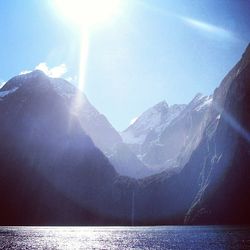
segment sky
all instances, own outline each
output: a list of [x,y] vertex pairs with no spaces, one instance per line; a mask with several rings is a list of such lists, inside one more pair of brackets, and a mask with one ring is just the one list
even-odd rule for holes
[[[0,0],[0,84],[14,76],[37,68],[42,70],[52,77],[62,77],[77,85],[79,78],[79,71],[84,72],[84,86],[83,90],[91,103],[104,115],[118,131],[124,130],[133,119],[150,107],[165,99],[169,105],[187,103],[199,92],[209,96],[219,84],[225,75],[240,58],[250,40],[250,1],[244,0],[191,0],[187,1],[147,0],[120,0],[119,9],[109,19],[99,23],[88,30],[88,39],[84,40],[82,34],[81,29],[62,14],[57,5],[53,4],[53,0]],[[85,63],[80,64],[84,47],[86,56]]]

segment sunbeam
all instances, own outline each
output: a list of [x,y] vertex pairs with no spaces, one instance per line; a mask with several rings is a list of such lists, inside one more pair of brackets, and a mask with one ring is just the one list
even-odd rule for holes
[[243,138],[249,143],[250,143],[250,135],[249,131],[248,131],[236,120],[234,116],[233,116],[228,112],[219,106],[218,104],[214,103],[214,106],[213,106],[215,109],[219,114],[220,119],[223,118],[226,123],[233,129]]
[[92,1],[86,0],[54,0],[56,8],[64,17],[74,25],[77,25],[81,29],[86,29],[93,28],[93,26],[98,25],[106,21],[116,14],[120,6],[121,0],[90,0]]
[[54,0],[55,5],[55,9],[60,12],[60,14],[72,24],[78,28],[80,33],[81,41],[79,68],[78,77],[79,88],[82,92],[84,90],[85,82],[86,70],[88,58],[89,42],[89,35],[92,30],[95,26],[99,25],[99,26],[111,19],[114,15],[118,13],[118,9],[120,8],[121,0],[90,0],[92,1],[84,0]]
[[196,29],[208,34],[213,35],[214,38],[219,38],[224,39],[235,42],[239,42],[240,40],[237,36],[236,34],[229,30],[209,23],[199,20],[195,19],[191,17],[182,16],[177,13],[168,11],[166,9],[162,9],[152,4],[146,3],[140,0],[137,0],[136,3],[137,5],[146,9],[150,11],[156,12],[157,14],[173,18],[180,21],[191,28]]
[[81,35],[81,46],[80,57],[78,79],[78,88],[82,91],[84,90],[86,77],[86,72],[87,64],[89,49],[89,36],[87,30],[82,30]]
[[180,16],[179,18],[186,24],[193,28],[209,33],[217,37],[225,39],[233,40],[237,40],[236,36],[230,31],[220,27],[207,23],[202,21],[187,17]]

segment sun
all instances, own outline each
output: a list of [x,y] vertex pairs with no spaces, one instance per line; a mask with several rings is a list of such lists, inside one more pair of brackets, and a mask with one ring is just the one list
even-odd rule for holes
[[[101,26],[106,22],[114,18],[114,16],[119,14],[119,10],[121,10],[121,3],[125,0],[53,0],[55,12],[60,14],[61,17],[71,24],[79,29],[81,44],[79,50],[80,59],[79,63],[78,78],[78,88],[82,91],[84,91],[86,78],[86,70],[88,61],[90,33],[95,26]],[[80,98],[76,98],[74,107],[78,105]]]
[[82,29],[89,29],[106,21],[116,14],[117,14],[122,0],[54,0],[55,6],[58,11],[73,24],[77,26]]

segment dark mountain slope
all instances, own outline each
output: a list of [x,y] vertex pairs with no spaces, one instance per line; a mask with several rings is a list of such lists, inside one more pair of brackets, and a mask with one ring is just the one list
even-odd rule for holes
[[241,60],[236,66],[231,73],[231,80],[230,84],[224,85],[222,90],[218,89],[217,92],[220,102],[213,103],[218,113],[218,107],[221,112],[215,132],[206,138],[207,149],[205,162],[203,159],[203,168],[201,173],[200,188],[186,218],[187,223],[237,224],[249,224],[250,222],[250,161],[250,133],[250,74],[250,47],[248,47]]
[[[2,90],[2,98],[0,102],[0,112],[1,116],[0,129],[0,197],[1,203],[0,224],[95,224],[126,223],[126,200],[124,200],[124,211],[114,210],[115,205],[121,201],[112,199],[113,185],[118,175],[105,156],[94,145],[91,140],[84,132],[78,120],[74,117],[65,104],[63,98],[58,95],[51,84],[50,78],[38,71],[30,74],[22,85],[16,77],[5,84]],[[21,85],[13,91],[13,84]]]
[[218,224],[250,224],[250,209],[250,175],[249,170],[250,162],[249,153],[250,149],[249,145],[250,117],[249,118],[250,101],[250,48],[248,47],[241,60],[229,73],[224,79],[221,84],[214,92],[212,104],[209,111],[203,135],[199,144],[192,154],[188,162],[180,173],[172,175],[167,172],[144,179],[136,193],[136,214],[138,214],[138,218],[142,223],[181,224],[185,219],[185,223]]

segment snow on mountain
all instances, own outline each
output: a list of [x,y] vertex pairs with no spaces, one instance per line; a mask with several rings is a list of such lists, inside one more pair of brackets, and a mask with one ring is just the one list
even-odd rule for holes
[[197,106],[196,111],[200,111],[202,109],[206,109],[208,105],[209,106],[210,106],[212,101],[212,97],[210,96],[207,96],[203,97],[203,99],[201,105]]
[[[193,172],[188,176],[190,184],[186,187],[188,191],[194,188],[196,194],[192,198],[192,202],[185,218],[185,223],[194,224],[249,224],[250,220],[250,202],[249,198],[250,190],[250,174],[249,170],[250,162],[250,149],[248,135],[248,131],[250,131],[250,114],[249,110],[250,104],[250,46],[249,44],[241,59],[229,72],[224,78],[218,88],[214,91],[213,98],[209,113],[207,125],[204,131],[203,137],[200,144],[192,155],[189,162],[185,167],[182,175],[187,179],[188,173]],[[243,128],[246,133],[241,133]]]
[[140,116],[139,116],[135,122],[131,125],[123,132],[121,134],[124,142],[128,144],[143,144],[145,141],[149,133],[153,131],[160,133],[167,125],[171,123],[172,120],[176,118],[185,107],[185,105],[174,105],[169,107],[165,100],[156,105],[146,111]]
[[190,104],[191,109],[195,109],[197,111],[201,111],[203,109],[207,109],[207,107],[211,105],[213,98],[212,96],[206,96],[200,93],[198,93],[193,99]]
[[201,94],[197,94],[191,102],[187,105],[174,105],[170,106],[164,101],[159,103],[146,111],[131,125],[123,132],[121,134],[123,140],[137,156],[148,168],[157,173],[158,172],[173,168],[181,168],[188,160],[192,152],[198,144],[202,134],[207,112],[211,104],[212,100],[212,96],[205,96]]
[[10,90],[2,91],[0,91],[0,99],[3,98],[8,95],[15,92],[18,88],[17,87]]

